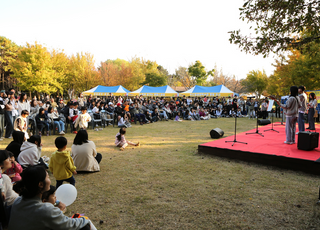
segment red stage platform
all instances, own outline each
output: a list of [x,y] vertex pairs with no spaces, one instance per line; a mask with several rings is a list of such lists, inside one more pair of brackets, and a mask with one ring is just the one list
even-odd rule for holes
[[[298,150],[297,144],[288,145],[283,143],[286,139],[285,130],[285,126],[280,123],[274,123],[274,129],[280,132],[270,131],[264,131],[271,128],[271,124],[266,126],[260,126],[258,131],[264,135],[263,137],[256,133],[256,129],[241,133],[236,136],[237,141],[241,142],[245,142],[248,144],[236,143],[232,146],[233,142],[226,143],[226,141],[234,141],[234,135],[224,138],[212,141],[198,146],[198,151],[201,153],[210,154],[218,156],[237,159],[269,165],[279,166],[278,167],[304,171],[305,172],[316,174],[320,174],[320,148],[317,148],[311,151]],[[316,125],[316,129],[320,131],[320,125]],[[298,143],[298,135],[296,135],[296,143]],[[245,134],[247,133],[254,133],[256,134]]]

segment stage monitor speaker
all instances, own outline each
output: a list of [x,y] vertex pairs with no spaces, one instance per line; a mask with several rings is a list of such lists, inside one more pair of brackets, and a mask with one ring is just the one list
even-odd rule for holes
[[303,150],[313,150],[313,149],[318,147],[319,139],[319,133],[315,132],[301,131],[303,132],[299,132],[298,137],[298,146],[297,144],[298,149]]
[[261,119],[259,120],[258,121],[258,125],[266,125],[271,124],[271,121],[267,119]]
[[220,138],[224,135],[224,131],[219,128],[214,128],[216,129],[212,129],[210,132],[210,134],[211,138],[216,139]]

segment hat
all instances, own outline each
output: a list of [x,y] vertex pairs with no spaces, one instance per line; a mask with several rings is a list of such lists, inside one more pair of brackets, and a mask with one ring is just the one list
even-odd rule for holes
[[113,103],[111,102],[109,102],[108,105],[113,105]]
[[1,90],[0,92],[3,93],[5,93],[5,90]]
[[117,106],[120,106],[122,104],[118,103],[117,102]]

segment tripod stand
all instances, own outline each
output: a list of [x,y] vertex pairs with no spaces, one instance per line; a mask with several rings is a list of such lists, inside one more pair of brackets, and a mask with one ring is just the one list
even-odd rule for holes
[[258,127],[258,115],[257,113],[257,117],[256,128],[256,132],[252,133],[246,133],[246,135],[251,134],[258,134],[262,136],[263,137],[265,136],[263,134],[259,132]]
[[264,130],[264,132],[269,131],[274,131],[278,133],[280,132],[274,129],[273,128],[273,115],[272,113],[271,124],[272,124],[271,129],[268,129]]
[[248,144],[244,142],[240,142],[236,140],[236,133],[237,127],[236,129],[237,125],[237,116],[235,116],[235,129],[234,140],[232,141],[225,141],[225,143],[229,142],[233,142],[232,146],[236,143],[237,143]]

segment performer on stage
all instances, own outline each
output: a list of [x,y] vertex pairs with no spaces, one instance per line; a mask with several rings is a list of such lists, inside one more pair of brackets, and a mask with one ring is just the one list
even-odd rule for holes
[[309,98],[308,109],[309,107],[308,115],[309,127],[307,129],[311,130],[315,130],[315,123],[314,119],[315,109],[317,106],[317,102],[316,95],[314,93],[310,93]]
[[280,107],[284,109],[285,110],[286,118],[286,139],[285,144],[294,144],[295,142],[295,138],[296,124],[298,116],[298,110],[301,106],[301,103],[299,98],[298,97],[298,87],[293,85],[290,89],[290,96],[287,101],[286,104],[280,104]]
[[282,109],[283,108],[286,115],[286,139],[285,144],[295,144],[295,138],[296,124],[298,117],[298,111],[301,106],[301,104],[300,100],[298,96],[298,87],[293,85],[290,89],[290,95],[286,103],[287,104],[282,104],[278,101],[276,100]]
[[302,131],[305,131],[305,120],[304,115],[307,109],[307,96],[304,92],[305,90],[305,86],[299,86],[298,90],[299,94],[299,98],[301,103],[301,108],[299,108],[299,112],[298,123],[299,132],[297,132],[297,134]]

